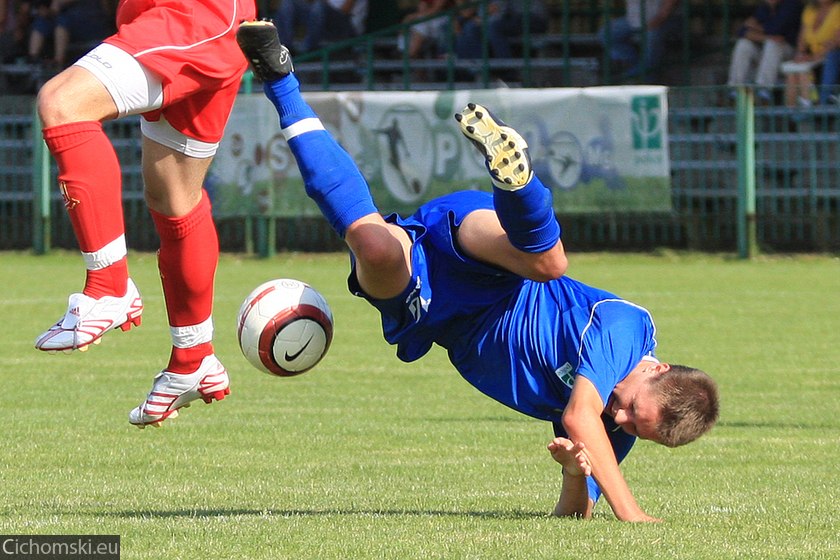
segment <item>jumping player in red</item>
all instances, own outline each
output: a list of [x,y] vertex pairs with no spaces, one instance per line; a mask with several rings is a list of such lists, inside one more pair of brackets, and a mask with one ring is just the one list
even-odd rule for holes
[[37,349],[49,351],[85,350],[111,329],[139,326],[143,307],[138,289],[129,277],[121,192],[121,172],[117,156],[103,130],[102,121],[142,114],[142,166],[146,201],[160,238],[159,265],[173,345],[168,364],[156,377],[146,400],[128,414],[130,423],[142,428],[176,416],[177,409],[201,397],[206,403],[229,394],[229,379],[225,368],[214,355],[212,311],[214,279],[219,254],[218,239],[203,181],[228,119],[247,63],[236,44],[235,34],[240,21],[255,18],[254,0],[121,0],[117,14],[117,32],[43,86],[38,95],[37,107],[46,144],[58,163],[59,186],[88,272],[83,290],[70,296],[67,312],[34,342]]

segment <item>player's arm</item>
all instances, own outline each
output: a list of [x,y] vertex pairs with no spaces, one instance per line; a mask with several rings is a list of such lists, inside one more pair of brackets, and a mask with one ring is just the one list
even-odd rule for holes
[[650,522],[659,520],[647,515],[637,503],[621,473],[601,417],[604,405],[596,388],[587,378],[577,375],[569,402],[565,410],[562,421],[564,428],[572,441],[584,443],[594,477],[617,518],[624,521]]
[[591,517],[594,503],[589,496],[587,478],[591,473],[591,466],[583,443],[575,443],[563,437],[557,437],[548,444],[548,449],[554,460],[563,466],[563,480],[561,494],[553,512],[553,516],[564,517],[577,517],[587,519]]

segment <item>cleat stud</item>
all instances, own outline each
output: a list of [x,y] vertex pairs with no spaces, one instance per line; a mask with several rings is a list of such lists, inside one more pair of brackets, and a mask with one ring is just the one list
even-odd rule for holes
[[514,159],[518,159],[520,158],[522,154],[520,152],[516,151],[514,154]]
[[471,102],[467,104],[467,106],[470,111],[474,111],[476,108],[476,104]]
[[162,421],[157,421],[150,424],[150,425],[155,428],[160,428],[161,426]]
[[101,343],[102,339],[101,337],[96,339],[91,344],[98,345]]
[[487,163],[492,163],[493,159],[494,158],[490,155],[487,155],[486,158],[485,157]]
[[520,163],[518,167],[519,171],[525,171],[525,165]]
[[509,148],[514,149],[516,145],[515,142],[511,141],[509,143]]
[[76,348],[81,352],[85,352],[88,351],[89,347],[88,345],[87,345]]
[[505,179],[504,177],[504,182],[507,184],[512,184],[512,179],[510,177],[506,177]]
[[508,135],[506,133],[502,133],[501,135],[501,139],[504,141],[506,141],[508,139]]
[[460,113],[456,113],[454,117],[457,122],[461,122],[463,118],[463,114]]
[[475,132],[475,127],[471,125],[469,125],[466,127],[466,131],[471,134]]
[[507,158],[503,158],[502,162],[503,162],[504,165],[508,165],[510,164],[510,160]]
[[211,404],[213,400],[213,397],[210,395],[205,395],[207,396],[202,396],[202,399],[205,404]]
[[482,119],[484,115],[483,114],[481,111],[476,111],[475,113],[475,117],[480,120],[481,119]]

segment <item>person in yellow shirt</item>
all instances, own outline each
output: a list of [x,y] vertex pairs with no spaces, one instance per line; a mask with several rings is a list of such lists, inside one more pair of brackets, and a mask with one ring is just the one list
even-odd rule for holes
[[815,71],[819,71],[828,52],[840,47],[840,2],[833,0],[813,0],[803,10],[796,53],[793,60],[782,65],[782,73],[786,75],[785,100],[787,106],[794,107],[798,104],[806,106],[812,104]]

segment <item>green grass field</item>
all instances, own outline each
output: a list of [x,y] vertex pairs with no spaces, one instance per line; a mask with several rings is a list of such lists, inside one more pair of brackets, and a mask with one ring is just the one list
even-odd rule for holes
[[[143,326],[129,333],[113,332],[88,353],[49,355],[33,350],[32,340],[64,311],[67,295],[81,286],[84,271],[79,255],[59,252],[43,258],[19,253],[0,253],[0,376],[0,431],[0,534],[120,534],[124,559],[503,559],[507,558],[686,559],[840,559],[840,259],[826,257],[764,258],[751,262],[711,255],[572,255],[569,275],[615,292],[651,310],[657,322],[660,359],[706,368],[721,384],[722,418],[711,434],[688,446],[672,450],[641,441],[622,468],[643,509],[667,521],[653,525],[622,524],[602,502],[593,521],[559,520],[548,516],[560,489],[560,469],[544,449],[552,433],[549,424],[521,416],[479,394],[458,376],[439,349],[415,364],[401,364],[381,337],[376,312],[345,290],[345,255],[281,255],[268,261],[224,255],[217,278],[216,350],[232,374],[232,396],[209,407],[198,403],[159,429],[138,430],[127,423],[127,413],[144,398],[152,379],[168,358],[169,338],[154,255],[132,254],[129,265],[146,302]],[[282,275],[310,282],[330,300],[337,322],[331,352],[317,368],[297,378],[275,379],[250,367],[238,351],[234,326],[238,304],[257,283]]]

